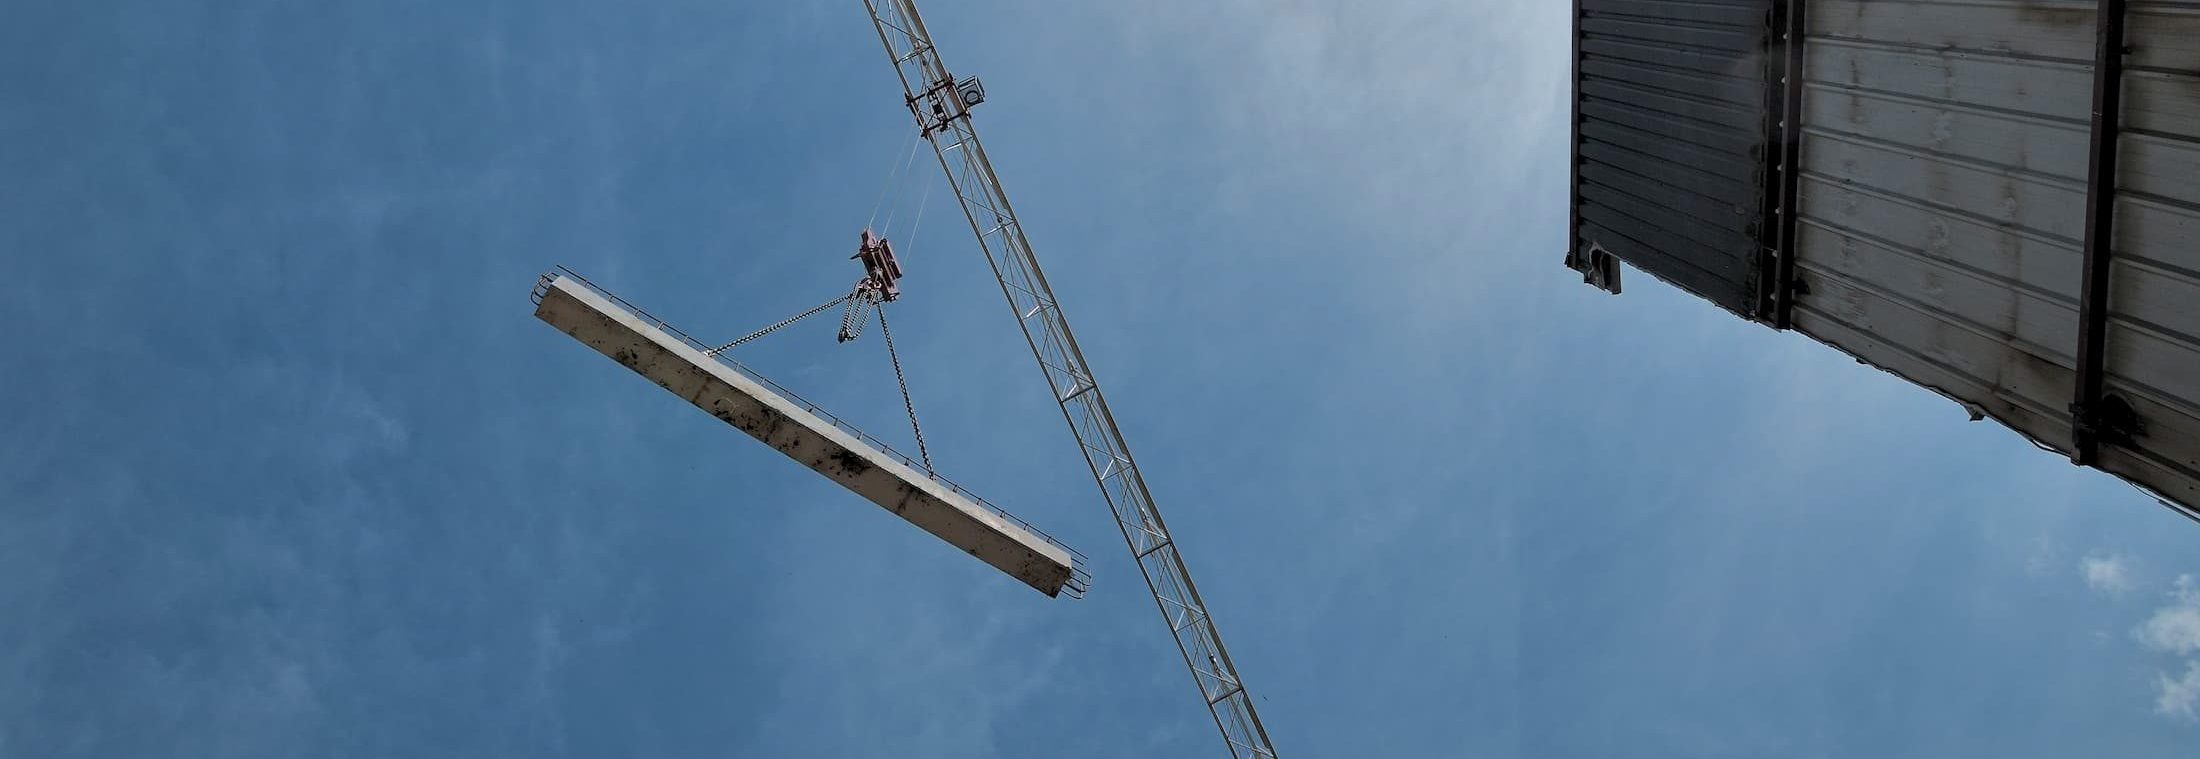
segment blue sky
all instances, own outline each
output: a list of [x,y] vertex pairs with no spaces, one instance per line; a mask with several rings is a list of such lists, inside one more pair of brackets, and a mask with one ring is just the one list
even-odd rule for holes
[[[536,274],[563,263],[699,335],[731,337],[842,292],[857,274],[845,257],[912,129],[859,2],[230,2],[15,3],[0,40],[0,411],[0,756],[1213,756],[1221,748],[965,228],[939,193],[901,251],[910,271],[894,322],[940,469],[1093,555],[1098,589],[1081,602],[1047,600],[920,534],[532,320],[525,295]],[[1798,337],[1750,326],[1639,275],[1621,298],[1599,295],[1558,264],[1565,244],[1566,12],[1563,3],[938,2],[925,7],[949,65],[988,84],[978,126],[1277,743],[1290,756],[2174,756],[2200,738],[2200,594],[2195,527],[2115,481],[2071,466],[1933,396]],[[892,441],[907,435],[879,344],[835,345],[823,320],[744,348],[743,361]],[[920,161],[904,203],[938,173]]]

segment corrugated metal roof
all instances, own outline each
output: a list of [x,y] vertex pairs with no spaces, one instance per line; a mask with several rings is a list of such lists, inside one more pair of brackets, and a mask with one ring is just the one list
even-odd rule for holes
[[[1806,292],[1797,300],[1793,323],[1804,332],[1993,416],[2044,445],[2070,451],[2086,223],[2095,12],[2093,2],[2000,1],[1814,0],[1809,5],[1797,261]],[[2108,305],[2105,385],[2139,412],[2140,434],[2127,444],[2104,447],[2098,465],[2187,504],[2200,504],[2200,3],[2133,1],[2126,15],[2130,53],[2125,74]]]
[[1580,0],[1577,7],[1575,178],[1573,251],[1584,255],[1597,248],[1738,313],[1751,314],[1756,301],[1760,248],[1756,241],[1764,210],[1765,172],[1763,165],[1774,93],[1768,86],[1765,55],[1773,0],[1701,0],[1687,3],[1652,0]]

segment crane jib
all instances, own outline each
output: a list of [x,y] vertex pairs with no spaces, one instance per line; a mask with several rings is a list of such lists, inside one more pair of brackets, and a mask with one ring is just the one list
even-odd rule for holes
[[929,141],[1012,310],[1165,621],[1233,758],[1275,757],[1275,750],[1166,526],[1066,322],[970,121],[969,108],[985,98],[976,78],[956,80],[941,61],[912,0],[865,0],[865,5],[904,89],[905,99],[924,137]]

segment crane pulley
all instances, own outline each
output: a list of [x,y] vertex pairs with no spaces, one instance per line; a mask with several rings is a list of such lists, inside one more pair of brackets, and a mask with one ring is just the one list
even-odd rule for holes
[[899,298],[898,280],[902,277],[902,270],[889,241],[866,228],[861,234],[861,241],[857,253],[850,258],[861,261],[866,275],[856,284],[854,292],[848,298],[837,340],[845,343],[857,338],[867,322],[867,311],[877,309],[883,318],[882,304]]

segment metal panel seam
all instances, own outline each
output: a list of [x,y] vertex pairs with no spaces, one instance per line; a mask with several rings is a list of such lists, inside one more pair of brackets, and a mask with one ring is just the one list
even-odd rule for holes
[[2110,265],[2116,190],[2117,129],[2120,118],[2125,0],[2099,0],[2091,135],[2089,149],[2085,231],[2077,347],[2077,381],[2070,411],[2073,419],[2072,461],[2085,466],[2097,462],[2100,444],[2126,441],[2136,425],[2128,405],[2104,394]]
[[1797,205],[1801,170],[1802,102],[1805,80],[1803,73],[1808,11],[1807,0],[1787,0],[1782,38],[1786,64],[1779,84],[1782,96],[1778,166],[1780,176],[1777,215],[1778,224],[1775,251],[1777,268],[1772,277],[1772,327],[1785,331],[1792,327],[1792,311],[1796,287],[1794,242],[1799,211]]

